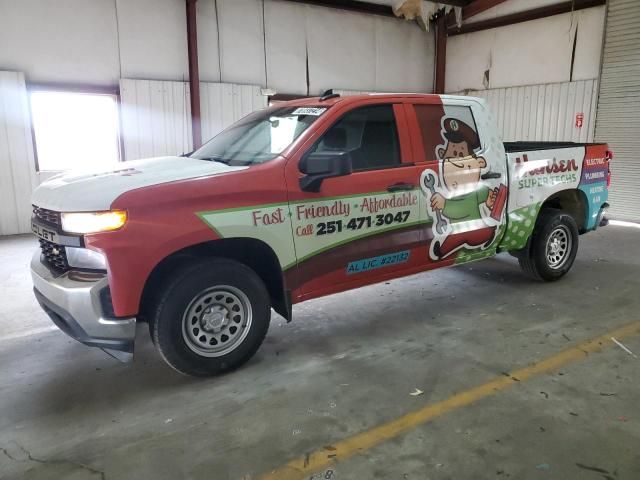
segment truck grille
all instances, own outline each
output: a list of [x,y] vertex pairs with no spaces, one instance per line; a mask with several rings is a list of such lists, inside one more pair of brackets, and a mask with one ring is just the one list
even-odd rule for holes
[[67,260],[65,247],[39,238],[40,247],[45,261],[48,266],[58,272],[62,273],[69,270],[69,265]]
[[42,208],[33,205],[33,213],[36,218],[50,225],[60,226],[61,222],[61,218],[60,213]]

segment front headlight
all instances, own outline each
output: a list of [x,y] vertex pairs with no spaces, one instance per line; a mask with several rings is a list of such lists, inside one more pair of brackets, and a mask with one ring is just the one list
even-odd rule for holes
[[117,230],[123,226],[127,220],[127,215],[126,211],[118,210],[95,212],[85,212],[61,213],[62,228],[65,232],[79,234],[85,234]]

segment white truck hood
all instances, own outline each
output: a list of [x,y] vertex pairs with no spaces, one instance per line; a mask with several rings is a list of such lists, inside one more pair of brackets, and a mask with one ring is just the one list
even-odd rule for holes
[[39,207],[56,211],[94,211],[109,210],[113,201],[122,194],[131,190],[154,185],[204,176],[209,176],[247,168],[242,166],[229,166],[218,162],[206,161],[182,157],[167,156],[119,163],[110,168],[79,170],[55,176],[44,182],[33,192],[32,203]]

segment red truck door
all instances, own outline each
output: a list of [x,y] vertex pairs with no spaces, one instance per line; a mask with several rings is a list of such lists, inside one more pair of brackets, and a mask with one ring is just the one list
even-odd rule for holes
[[[348,289],[400,275],[422,263],[413,249],[424,245],[425,213],[421,207],[420,172],[413,162],[403,103],[389,103],[388,98],[385,104],[370,100],[335,108],[333,122],[328,122],[297,151],[287,164],[285,172],[290,201],[290,211],[298,266],[287,272],[287,285],[293,292],[294,301]],[[317,192],[304,191],[299,182],[304,175],[300,170],[300,162],[308,155],[322,152],[349,152],[354,172],[342,176],[325,179]]]
[[419,146],[415,154],[417,165],[426,167],[421,174],[420,185],[426,197],[427,214],[432,220],[432,239],[430,243],[429,256],[433,262],[460,263],[493,255],[501,237],[505,217],[507,193],[507,176],[504,150],[489,119],[486,108],[479,103],[470,101],[467,105],[463,100],[445,100],[439,105],[418,100],[407,106],[407,116],[413,144]]

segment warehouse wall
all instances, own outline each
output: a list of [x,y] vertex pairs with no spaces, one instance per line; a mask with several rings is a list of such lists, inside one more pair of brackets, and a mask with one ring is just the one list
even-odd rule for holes
[[[446,91],[451,92],[575,81],[580,80],[597,79],[599,72],[605,14],[605,6],[600,6],[499,28],[450,37],[447,44]],[[469,19],[469,23],[556,3],[558,0],[510,0]],[[575,41],[575,55],[572,53]]]
[[[594,135],[596,102],[598,90],[598,80],[580,80],[578,81],[491,89],[465,92],[469,95],[484,98],[495,115],[496,124],[503,141],[560,141],[593,142]],[[582,114],[582,124],[575,123],[577,114]]]
[[[326,88],[430,92],[432,87],[434,41],[432,33],[422,32],[415,23],[392,18],[360,14],[275,0],[199,0],[197,6],[201,81],[252,84],[271,87],[282,93],[317,93]],[[0,0],[0,70],[24,71],[28,82],[60,82],[117,86],[120,78],[184,81],[188,79],[185,6],[183,0]]]
[[24,0],[18,1],[0,0],[0,70],[11,70],[25,72],[28,81],[95,83],[106,85],[115,85],[119,77],[118,40],[114,3],[110,1],[60,0]]
[[415,23],[397,19],[271,0],[198,0],[200,74],[203,81],[266,85],[282,93],[316,94],[328,88],[432,92],[434,48],[433,33],[422,32]]
[[34,167],[34,158],[31,140],[31,132],[29,110],[24,77],[21,73],[0,71],[0,236],[11,234],[29,232],[30,226],[31,206],[29,200],[31,190],[37,183]]

